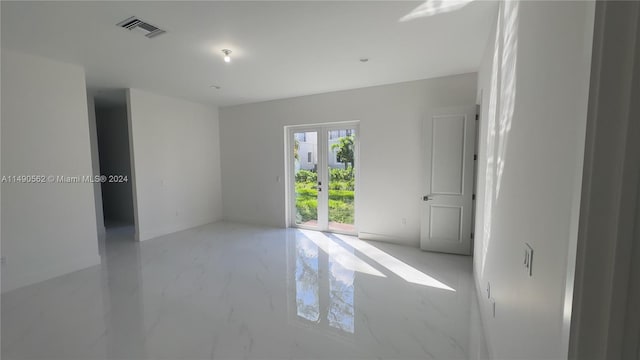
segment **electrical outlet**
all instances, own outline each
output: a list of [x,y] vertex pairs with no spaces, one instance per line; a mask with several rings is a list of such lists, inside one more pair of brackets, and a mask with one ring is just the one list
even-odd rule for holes
[[524,265],[524,266],[529,276],[532,276],[533,262],[533,258],[534,252],[532,247],[527,243],[525,243]]

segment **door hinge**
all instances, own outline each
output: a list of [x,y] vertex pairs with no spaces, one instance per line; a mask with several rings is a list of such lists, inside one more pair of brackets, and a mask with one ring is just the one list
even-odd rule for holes
[[472,200],[475,200],[476,199],[476,195],[474,194],[472,194]]
[[476,114],[475,116],[475,120],[479,120],[479,114]]
[[478,160],[477,159],[477,154],[474,154],[474,161]]
[[472,231],[471,235],[471,239],[474,239],[474,234]]

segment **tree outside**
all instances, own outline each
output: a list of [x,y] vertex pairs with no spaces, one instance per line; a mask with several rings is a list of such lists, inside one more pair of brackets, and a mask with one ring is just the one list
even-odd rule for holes
[[331,145],[331,150],[336,152],[336,156],[338,161],[343,163],[346,170],[350,165],[353,170],[354,164],[354,135],[349,135],[351,136],[341,137],[338,142]]

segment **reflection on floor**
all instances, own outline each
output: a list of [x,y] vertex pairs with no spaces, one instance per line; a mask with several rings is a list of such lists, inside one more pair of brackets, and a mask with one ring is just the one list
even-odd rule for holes
[[[343,248],[338,249],[335,243],[327,244],[330,248],[325,254],[330,257],[323,256],[320,262],[320,252],[318,246],[303,235],[296,238],[295,244],[296,258],[295,269],[296,309],[297,316],[310,321],[321,327],[325,323],[329,326],[347,333],[354,333],[355,314],[354,309],[354,285],[355,271],[346,268],[339,262],[331,258]],[[320,297],[321,285],[320,273],[328,273],[328,287],[321,286],[328,296],[328,304],[321,307]]]
[[425,253],[413,248],[362,241],[352,237],[304,230],[263,228],[229,223],[216,223],[140,243],[133,242],[131,228],[121,228],[109,232],[101,265],[2,294],[2,359],[9,359],[338,359],[477,359],[487,357],[479,323],[471,270],[471,258]]

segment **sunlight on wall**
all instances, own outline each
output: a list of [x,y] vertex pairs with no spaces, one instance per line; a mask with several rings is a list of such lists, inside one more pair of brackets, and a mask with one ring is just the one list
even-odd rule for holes
[[428,0],[419,6],[403,17],[398,21],[402,22],[409,21],[418,18],[430,16],[457,10],[464,7],[475,0]]
[[[505,1],[500,8],[497,23],[492,62],[488,110],[487,115],[487,156],[483,232],[480,277],[484,274],[487,253],[491,238],[492,218],[493,205],[499,196],[501,182],[505,166],[505,159],[509,134],[513,119],[516,90],[516,74],[518,39],[518,21],[519,1]],[[495,120],[499,118],[499,123]]]
[[483,237],[481,263],[481,277],[484,272],[486,257],[491,237],[494,174],[495,158],[495,139],[496,135],[495,126],[498,102],[498,97],[499,55],[502,24],[501,18],[502,8],[500,8],[497,21],[496,33],[494,43],[494,51],[492,59],[491,77],[489,95],[489,103],[487,113],[487,160],[485,176],[485,192],[483,233]]
[[432,287],[449,291],[454,291],[456,290],[426,274],[405,263],[381,250],[361,240],[348,236],[336,234],[333,235],[362,253],[405,280],[412,283]]
[[516,71],[518,40],[518,13],[519,1],[504,1],[504,14],[503,23],[504,28],[502,48],[501,68],[500,101],[500,113],[498,149],[497,165],[496,172],[497,179],[495,199],[499,197],[501,181],[504,170],[507,145],[513,117],[516,89]]

